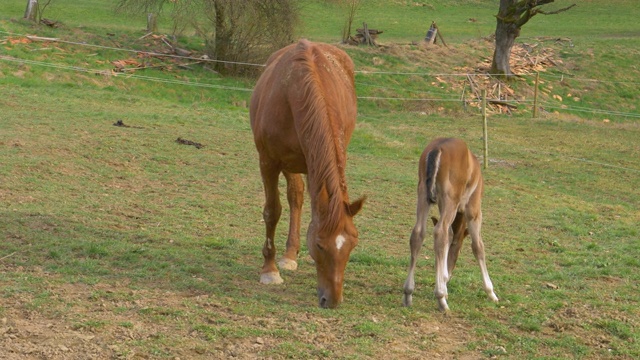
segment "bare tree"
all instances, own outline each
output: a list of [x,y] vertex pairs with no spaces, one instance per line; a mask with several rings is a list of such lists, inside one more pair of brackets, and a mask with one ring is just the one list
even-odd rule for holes
[[31,21],[36,22],[38,13],[38,0],[27,0],[27,6],[25,11],[24,18]]
[[347,14],[347,18],[343,27],[342,34],[342,43],[348,43],[351,34],[351,30],[352,24],[355,18],[355,14],[361,5],[362,0],[340,0],[341,4],[345,9]]
[[25,19],[38,23],[42,20],[42,16],[46,8],[50,5],[53,0],[46,0],[43,4],[37,0],[27,0],[27,4],[24,16]]
[[189,27],[195,30],[196,34],[205,40],[207,56],[218,61],[215,67],[217,71],[225,73],[248,73],[255,69],[241,63],[263,63],[276,50],[293,41],[293,34],[298,18],[297,1],[291,0],[119,0],[118,9],[128,13],[161,13],[165,7],[169,10],[174,25],[174,35]]
[[497,16],[497,24],[495,34],[495,47],[491,69],[491,73],[508,77],[512,75],[509,62],[512,48],[516,39],[520,34],[521,28],[532,18],[538,14],[548,15],[555,14],[568,10],[576,5],[576,3],[561,9],[549,12],[542,10],[541,6],[554,2],[556,0],[500,0],[499,12]]

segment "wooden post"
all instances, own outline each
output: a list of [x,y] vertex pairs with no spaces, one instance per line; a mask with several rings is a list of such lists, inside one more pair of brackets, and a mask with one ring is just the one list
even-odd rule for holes
[[435,22],[432,22],[431,26],[429,28],[425,37],[425,41],[430,44],[434,44],[436,40],[437,36],[437,32],[438,30],[435,24]]
[[488,132],[487,125],[486,102],[486,88],[482,93],[482,107],[483,129],[484,152],[484,160],[483,158],[484,168],[487,169],[488,167]]
[[534,96],[533,111],[533,115],[532,113],[533,118],[537,118],[538,112],[538,108],[537,104],[538,100],[538,96],[539,78],[539,72],[537,72],[536,75],[534,91]]
[[25,19],[36,22],[38,10],[39,9],[38,4],[38,0],[27,0],[27,5],[24,16]]
[[434,21],[435,30],[436,28],[437,32],[436,33],[437,35],[440,39],[445,47],[448,47],[445,42],[441,32],[435,23]]
[[370,46],[372,46],[376,45],[371,36],[368,26],[365,22],[363,22],[364,34],[365,43]]

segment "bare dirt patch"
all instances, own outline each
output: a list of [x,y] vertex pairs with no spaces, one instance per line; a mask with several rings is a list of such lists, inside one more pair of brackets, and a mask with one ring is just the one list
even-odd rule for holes
[[[4,279],[0,281],[0,289],[4,290],[0,312],[0,357],[4,359],[140,359],[151,358],[193,359],[230,358],[241,359],[286,358],[279,349],[293,341],[306,344],[307,348],[300,349],[299,356],[315,354],[320,357],[338,353],[356,355],[346,344],[353,336],[353,328],[338,318],[328,318],[305,312],[292,314],[284,324],[279,316],[239,314],[227,305],[234,299],[223,299],[201,294],[182,293],[152,289],[139,289],[127,283],[104,283],[90,284],[65,282],[57,276],[38,269],[9,268],[0,266],[0,270],[14,278],[19,277],[32,279],[28,288],[17,288],[16,282]],[[406,320],[404,326],[411,338],[388,337],[381,341],[387,358],[396,359],[452,358],[461,359],[477,358],[477,352],[469,353],[465,346],[473,340],[463,321],[450,316],[441,316],[435,321],[422,319]],[[259,328],[275,335],[227,335],[224,329],[235,328]],[[372,315],[371,322],[388,321],[383,315]],[[277,335],[283,331],[294,336]]]

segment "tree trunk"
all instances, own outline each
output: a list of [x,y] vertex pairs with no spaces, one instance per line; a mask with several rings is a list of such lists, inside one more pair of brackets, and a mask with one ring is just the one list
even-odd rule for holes
[[508,77],[513,75],[510,68],[510,57],[512,48],[516,39],[519,35],[520,31],[513,23],[507,23],[498,18],[495,36],[495,47],[490,74]]
[[38,9],[38,0],[27,0],[27,5],[26,10],[24,16],[25,19],[35,22],[37,21]]
[[[217,1],[214,3],[215,13],[215,42],[214,47],[215,55],[215,59],[220,60],[227,60],[227,51],[229,48],[231,41],[232,30],[227,26],[225,10],[225,5],[221,2]],[[217,72],[225,73],[226,68],[226,64],[222,62],[216,62],[214,67]]]
[[157,32],[157,15],[154,13],[148,13],[147,16],[147,32]]
[[516,39],[520,34],[521,29],[531,18],[537,14],[543,14],[547,15],[560,13],[568,10],[577,5],[574,4],[564,8],[550,12],[544,11],[539,7],[553,2],[556,0],[500,0],[499,11],[496,16],[497,22],[495,37],[495,49],[490,73],[508,78],[512,75],[509,62],[512,48]]
[[509,62],[512,48],[516,39],[520,34],[520,26],[519,22],[521,13],[516,8],[517,4],[517,0],[500,0],[500,7],[497,17],[497,22],[495,34],[495,49],[490,73],[495,75],[507,77],[512,76]]

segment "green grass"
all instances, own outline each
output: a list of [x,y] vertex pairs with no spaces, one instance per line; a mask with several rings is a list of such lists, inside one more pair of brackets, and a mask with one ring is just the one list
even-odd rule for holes
[[[417,160],[425,144],[435,136],[462,136],[477,155],[482,153],[481,119],[476,108],[463,109],[459,103],[360,100],[358,124],[350,145],[347,172],[350,197],[369,196],[362,213],[355,220],[361,236],[346,271],[345,303],[333,312],[316,308],[315,269],[303,244],[297,273],[283,273],[285,285],[267,288],[258,284],[264,230],[262,220],[263,191],[245,105],[251,92],[191,85],[202,84],[250,89],[254,80],[222,78],[199,66],[146,71],[139,74],[176,83],[149,81],[139,77],[107,76],[49,67],[42,63],[108,70],[114,60],[136,57],[119,51],[50,43],[4,44],[1,54],[39,62],[30,64],[0,60],[0,316],[11,323],[29,312],[31,324],[62,324],[79,333],[118,340],[118,347],[102,347],[104,356],[144,355],[153,358],[210,358],[253,354],[258,357],[295,358],[429,358],[439,355],[464,358],[636,358],[640,356],[638,285],[640,281],[639,142],[640,128],[634,118],[568,111],[548,97],[544,106],[557,106],[559,113],[544,112],[538,120],[523,106],[511,116],[493,115],[489,118],[489,168],[485,170],[484,227],[488,266],[501,303],[489,304],[481,287],[480,271],[466,245],[449,286],[450,316],[439,315],[433,296],[433,257],[427,240],[419,263],[414,308],[401,308],[402,288],[408,262],[408,237],[414,222]],[[637,113],[638,75],[633,1],[584,2],[566,14],[536,18],[524,28],[522,37],[569,36],[574,47],[543,43],[556,49],[567,67],[542,74],[550,94],[577,93],[588,108]],[[491,52],[478,38],[491,32],[495,4],[484,1],[434,2],[420,8],[402,0],[383,8],[383,1],[372,1],[359,20],[386,31],[381,40],[389,45],[381,50],[348,48],[360,71],[457,72],[456,68],[476,64]],[[119,44],[127,48],[152,49],[160,45],[140,41],[145,24],[114,17],[104,1],[55,2],[46,17],[61,19],[65,25],[55,30],[8,20],[22,16],[24,0],[0,3],[0,31],[74,39],[101,45],[114,44],[106,32],[117,31]],[[455,82],[438,83],[433,76],[389,76],[358,73],[358,96],[459,98],[461,89]],[[336,6],[307,0],[304,33],[310,38],[336,42],[341,22],[325,14],[335,14]],[[405,45],[424,36],[418,25],[428,13],[440,25],[451,50]],[[592,18],[594,9],[615,13],[616,21],[604,24]],[[288,216],[285,209],[278,232],[278,247],[283,248]],[[568,72],[574,77],[630,83],[586,82],[555,78]],[[175,143],[178,136],[206,145],[201,149]],[[527,77],[513,86],[525,92],[533,79]],[[308,224],[308,198],[302,223]],[[119,119],[132,128],[112,126]],[[96,13],[81,15],[91,4]]]

